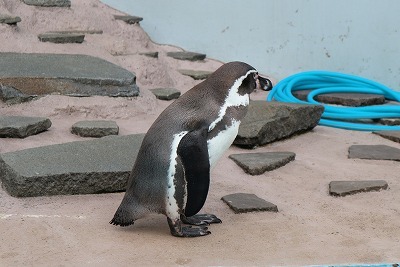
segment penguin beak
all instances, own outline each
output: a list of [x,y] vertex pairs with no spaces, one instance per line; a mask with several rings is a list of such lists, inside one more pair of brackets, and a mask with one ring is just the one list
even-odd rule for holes
[[263,76],[258,75],[258,80],[260,88],[265,91],[269,91],[273,88],[273,84],[272,84],[271,80],[270,80],[267,78],[261,77]]

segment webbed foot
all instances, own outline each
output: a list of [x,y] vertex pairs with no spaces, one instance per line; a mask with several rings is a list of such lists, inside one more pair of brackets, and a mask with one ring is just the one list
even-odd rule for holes
[[220,219],[216,216],[212,214],[198,214],[188,217],[181,215],[181,219],[183,223],[193,225],[199,226],[204,225],[208,225],[212,223],[222,223],[221,219]]
[[198,227],[186,226],[182,226],[182,221],[178,219],[176,220],[171,220],[171,219],[167,217],[167,218],[171,233],[173,236],[182,237],[195,237],[207,235],[211,233],[208,229],[207,227],[202,226]]

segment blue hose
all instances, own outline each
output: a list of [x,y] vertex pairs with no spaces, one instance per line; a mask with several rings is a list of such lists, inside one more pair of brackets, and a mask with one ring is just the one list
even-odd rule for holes
[[[274,86],[267,98],[267,101],[277,100],[275,101],[305,104],[319,104],[323,105],[325,109],[319,123],[320,125],[352,130],[369,131],[400,130],[400,126],[394,126],[371,124],[357,122],[353,122],[354,120],[367,119],[392,118],[400,118],[400,105],[378,105],[359,107],[355,107],[333,106],[319,103],[314,99],[316,95],[331,93],[358,93],[382,95],[388,100],[400,102],[400,92],[395,91],[377,82],[360,77],[341,73],[325,71],[311,71],[300,73],[287,77]],[[299,90],[313,90],[308,94],[307,101],[303,101],[293,96],[292,92]]]

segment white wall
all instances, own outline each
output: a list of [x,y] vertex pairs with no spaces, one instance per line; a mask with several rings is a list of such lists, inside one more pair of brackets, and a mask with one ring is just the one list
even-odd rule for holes
[[306,70],[329,70],[355,74],[379,81],[399,91],[400,86],[400,1],[394,0],[221,0],[101,0],[106,4],[130,14],[143,17],[141,25],[155,42],[160,43],[177,45],[187,50],[205,53],[209,57],[225,61],[241,60],[253,65],[262,73],[281,79],[291,74]]

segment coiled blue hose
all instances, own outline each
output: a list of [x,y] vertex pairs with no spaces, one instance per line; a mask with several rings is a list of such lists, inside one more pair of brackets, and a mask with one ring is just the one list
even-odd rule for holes
[[[369,131],[396,130],[400,130],[400,125],[393,126],[372,124],[357,122],[353,122],[354,120],[365,119],[394,118],[400,118],[400,105],[378,105],[358,107],[354,107],[334,106],[320,103],[313,99],[315,96],[328,93],[359,93],[383,95],[388,100],[400,102],[400,92],[395,91],[377,82],[360,77],[341,73],[325,71],[310,71],[300,73],[287,77],[274,86],[267,98],[267,101],[277,100],[276,101],[307,104],[320,104],[324,106],[325,110],[319,123],[320,125],[352,130]],[[293,96],[292,92],[299,90],[313,90],[308,94],[307,101],[303,101]]]

